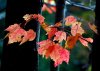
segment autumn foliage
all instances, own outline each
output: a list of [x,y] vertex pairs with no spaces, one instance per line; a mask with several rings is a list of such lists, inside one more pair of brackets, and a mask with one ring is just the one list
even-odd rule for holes
[[[70,50],[67,49],[71,49],[74,48],[74,47],[79,40],[83,46],[88,47],[88,44],[93,42],[93,39],[90,37],[87,38],[83,37],[83,34],[86,33],[84,29],[83,29],[81,25],[82,23],[78,21],[77,20],[74,16],[68,16],[64,19],[65,21],[65,23],[58,22],[54,25],[49,25],[44,21],[45,19],[42,15],[38,14],[27,14],[24,16],[23,17],[26,22],[24,25],[25,27],[27,23],[28,22],[33,19],[34,19],[39,22],[41,26],[44,30],[45,32],[46,30],[46,33],[47,37],[48,35],[47,40],[42,40],[44,41],[37,42],[37,45],[39,45],[38,50],[37,49],[38,53],[39,54],[43,56],[43,57],[50,58],[54,61],[54,65],[55,67],[62,63],[64,61],[67,63],[69,63],[70,57]],[[10,25],[7,29],[4,30],[9,32],[8,33],[5,37],[6,38],[8,37],[9,39],[8,44],[13,44],[11,43],[19,42],[21,46],[22,43],[23,44],[28,41],[32,41],[34,40],[36,36],[36,32],[34,30],[30,29],[27,31],[22,28],[24,27],[19,26],[22,24],[19,24],[15,23],[14,25]],[[71,28],[71,30],[67,30],[67,31],[63,29],[67,29],[64,27],[62,27],[62,24]],[[97,29],[93,27],[95,26],[89,24],[90,27],[93,31]],[[64,40],[65,42],[64,46],[63,46],[59,44],[63,42]],[[95,32],[97,33],[96,30]],[[61,29],[58,29],[59,28]]]

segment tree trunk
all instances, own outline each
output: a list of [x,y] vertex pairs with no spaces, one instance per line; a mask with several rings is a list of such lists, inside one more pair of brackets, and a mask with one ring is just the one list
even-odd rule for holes
[[56,6],[57,10],[56,13],[56,17],[55,21],[56,23],[62,20],[63,20],[64,16],[64,12],[65,0],[56,0]]
[[[38,65],[37,60],[38,60],[37,55],[36,41],[37,37],[34,41],[29,42],[29,41],[21,45],[18,44],[20,43],[8,44],[7,46],[8,38],[7,38],[5,39],[4,40],[3,48],[2,63],[2,71],[37,71],[37,63]],[[41,0],[7,0],[6,16],[6,21],[5,28],[6,28],[10,25],[15,23],[19,23],[18,24],[23,22],[23,18],[22,17],[26,14],[36,14],[40,13],[42,4],[41,5]],[[26,25],[25,30],[33,29],[35,32],[39,29],[37,29],[38,25],[38,22],[34,20],[31,21]],[[6,36],[6,33],[5,34]]]
[[93,66],[92,70],[95,71],[99,71],[100,69],[98,65],[99,65],[99,60],[100,60],[99,56],[100,52],[100,15],[99,17],[100,13],[99,6],[100,2],[98,1],[96,1],[96,5],[95,14],[96,12],[95,22],[97,27],[98,33],[98,35],[94,34],[94,39],[93,43],[94,41],[93,46],[92,51],[93,49],[92,54],[92,68]]

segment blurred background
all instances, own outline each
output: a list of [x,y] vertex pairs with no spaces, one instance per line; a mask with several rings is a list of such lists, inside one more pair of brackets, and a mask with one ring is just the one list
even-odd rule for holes
[[3,45],[4,32],[5,20],[5,13],[6,15],[5,11],[6,5],[6,0],[0,0],[0,69],[1,67],[1,58]]
[[[83,24],[82,25],[85,30],[86,30],[87,34],[83,36],[88,37],[93,37],[93,31],[90,30],[88,25],[87,23],[89,22],[94,23],[95,21],[95,12],[94,12],[96,1],[94,0],[65,0],[64,15],[65,17],[69,15],[73,15],[74,16],[81,21],[82,21]],[[63,62],[63,64],[62,64],[57,67],[57,71],[92,71],[92,67],[91,62],[92,59],[90,57],[92,56],[90,55],[92,50],[93,49],[89,49],[85,47],[79,42],[78,42],[75,47],[76,48],[72,49],[71,54],[71,56],[69,64],[67,64]],[[56,5],[55,0],[43,0],[44,4],[42,10],[42,14],[46,19],[45,18],[46,23],[48,23],[50,25],[54,24],[55,22],[56,7],[55,7]],[[4,32],[5,20],[6,10],[5,12],[6,6],[6,1],[8,0],[0,0],[0,68],[1,66],[1,59],[3,44]],[[38,54],[38,59],[39,57],[38,62],[39,62],[38,67],[39,71],[50,71],[50,64],[51,60],[50,59],[46,59],[39,55]],[[40,36],[41,36],[39,40],[41,40],[39,41],[46,39],[47,37],[43,34],[47,34],[46,33],[41,27],[40,29]],[[91,47],[89,48],[92,48],[92,45],[88,45]]]

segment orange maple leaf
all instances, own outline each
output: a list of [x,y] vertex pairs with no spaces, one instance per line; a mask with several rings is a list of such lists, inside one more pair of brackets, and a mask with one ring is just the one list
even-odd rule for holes
[[65,48],[69,48],[72,49],[75,45],[78,39],[82,44],[83,45],[87,47],[88,47],[88,45],[89,41],[91,44],[93,41],[93,39],[91,38],[84,38],[79,34],[77,32],[76,36],[68,36],[67,40],[65,44]]
[[69,36],[68,35],[67,40],[65,44],[65,47],[69,46],[67,47],[71,49],[74,47],[76,43],[79,38],[80,34],[77,33],[75,36]]

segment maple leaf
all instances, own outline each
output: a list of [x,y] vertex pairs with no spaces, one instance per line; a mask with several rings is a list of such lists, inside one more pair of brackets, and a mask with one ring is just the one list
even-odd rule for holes
[[23,17],[25,21],[29,21],[32,17],[34,15],[30,14],[27,14],[23,16]]
[[86,38],[84,39],[91,43],[93,43],[93,39],[91,38]]
[[32,18],[33,16],[33,19],[37,19],[38,17],[38,15],[37,14],[33,14]]
[[[47,39],[48,40],[43,40],[43,41],[36,43],[39,45],[38,52],[38,53],[44,57],[45,54],[46,56],[46,52],[48,48],[54,44],[51,40]],[[47,57],[45,58],[48,58],[48,54]]]
[[45,18],[41,15],[39,13],[38,16],[38,20],[41,25],[43,23]]
[[8,44],[10,44],[16,42],[20,42],[22,37],[23,35],[24,37],[25,31],[25,30],[21,28],[18,24],[13,24],[15,25],[11,25],[6,29],[5,30],[5,31],[9,31],[9,33],[5,36],[9,38]]
[[54,34],[57,36],[55,36],[53,41],[57,40],[58,42],[59,40],[59,43],[64,40],[66,40],[66,33],[62,31],[59,31]]
[[[62,49],[62,47],[58,44],[54,44],[53,48],[52,46],[53,49],[51,53],[50,52],[50,57],[54,62],[54,64],[55,67],[60,64],[58,61],[59,60],[61,56],[60,57],[60,52]],[[58,65],[55,66],[56,63]],[[57,63],[57,62],[58,62],[59,63]]]
[[33,14],[32,18],[33,16],[33,19],[39,20],[38,21],[41,25],[43,23],[45,18],[41,15],[39,14]]
[[54,12],[56,12],[56,7],[48,7],[45,3],[42,8],[42,11],[46,11],[51,14]]
[[67,40],[65,44],[65,49],[67,47],[71,49],[75,46],[76,43],[79,38],[80,34],[77,33],[75,36],[69,36],[68,35]]
[[64,61],[67,63],[69,62],[69,58],[70,52],[66,49],[62,49],[64,48],[59,45],[60,44],[55,44],[52,51],[50,55],[50,58],[54,61],[54,65],[55,67],[61,64],[62,64],[63,60]]
[[54,50],[54,46],[56,45],[52,44],[54,45],[49,46],[46,51],[45,56],[46,58],[50,57],[51,54]]
[[77,21],[75,17],[73,16],[69,16],[65,18],[65,22],[66,20],[65,24],[66,26],[70,26],[71,25],[75,22]]
[[12,32],[21,27],[19,25],[15,23],[14,25],[11,25],[7,28],[4,30],[7,31]]
[[36,36],[36,32],[35,32],[31,29],[30,28],[28,32],[27,30],[27,36],[29,40],[29,41],[33,41],[34,40]]
[[54,64],[55,67],[62,63],[64,60],[67,64],[69,61],[69,56],[70,54],[68,50],[62,48],[59,44],[55,44],[55,43],[49,40],[45,40],[43,41],[42,41],[38,43],[40,46],[38,49],[38,53],[41,55],[45,56],[46,58],[50,57],[55,63]]
[[47,6],[45,3],[42,8],[42,11],[48,10],[46,11],[51,14],[53,13],[51,9],[48,7]]
[[10,26],[6,29],[5,30],[5,31],[9,31],[9,33],[5,36],[9,38],[8,44],[10,44],[16,42],[21,42],[20,45],[25,42],[29,40],[30,41],[34,40],[36,36],[36,33],[32,30],[31,29],[28,31],[26,31],[19,26],[18,24],[15,24]]
[[56,12],[56,7],[55,6],[53,7],[49,7],[53,10],[52,11]]
[[45,11],[47,6],[45,5],[47,4],[43,4],[42,11]]
[[70,57],[70,52],[68,50],[64,49],[63,49],[61,50],[60,51],[60,58],[56,60],[58,61],[55,61],[54,65],[55,67],[59,65],[60,63],[61,65],[64,60],[67,64],[68,64]]
[[8,37],[9,39],[8,44],[10,44],[15,42],[19,42],[23,39],[22,38],[26,33],[26,31],[25,30],[21,28],[17,28],[17,29],[10,33],[9,33]]
[[81,26],[81,23],[80,22],[76,22],[72,24],[71,30],[71,34],[74,36],[78,33],[82,35],[85,31],[83,29]]
[[27,32],[23,37],[21,42],[20,45],[26,42],[27,41],[33,41],[35,39],[36,35],[36,33],[31,29],[30,28],[28,32],[27,30]]
[[80,39],[79,37],[79,41],[85,46],[88,47],[88,42],[92,43],[93,41],[93,39],[91,38],[83,38],[82,35]]
[[69,36],[68,35],[67,40],[65,44],[65,48],[69,48],[72,49],[75,45],[78,39],[83,45],[88,47],[88,42],[92,43],[93,41],[93,39],[91,38],[84,38],[81,36],[82,35],[78,33],[74,36]]
[[45,8],[49,14],[52,14],[53,12],[51,8],[47,6],[45,7],[47,8]]
[[57,31],[57,28],[49,28],[51,29],[47,32],[48,36],[48,39],[50,39],[54,36]]
[[98,34],[97,29],[97,27],[93,24],[88,23],[89,26],[91,30],[95,32],[97,34]]

